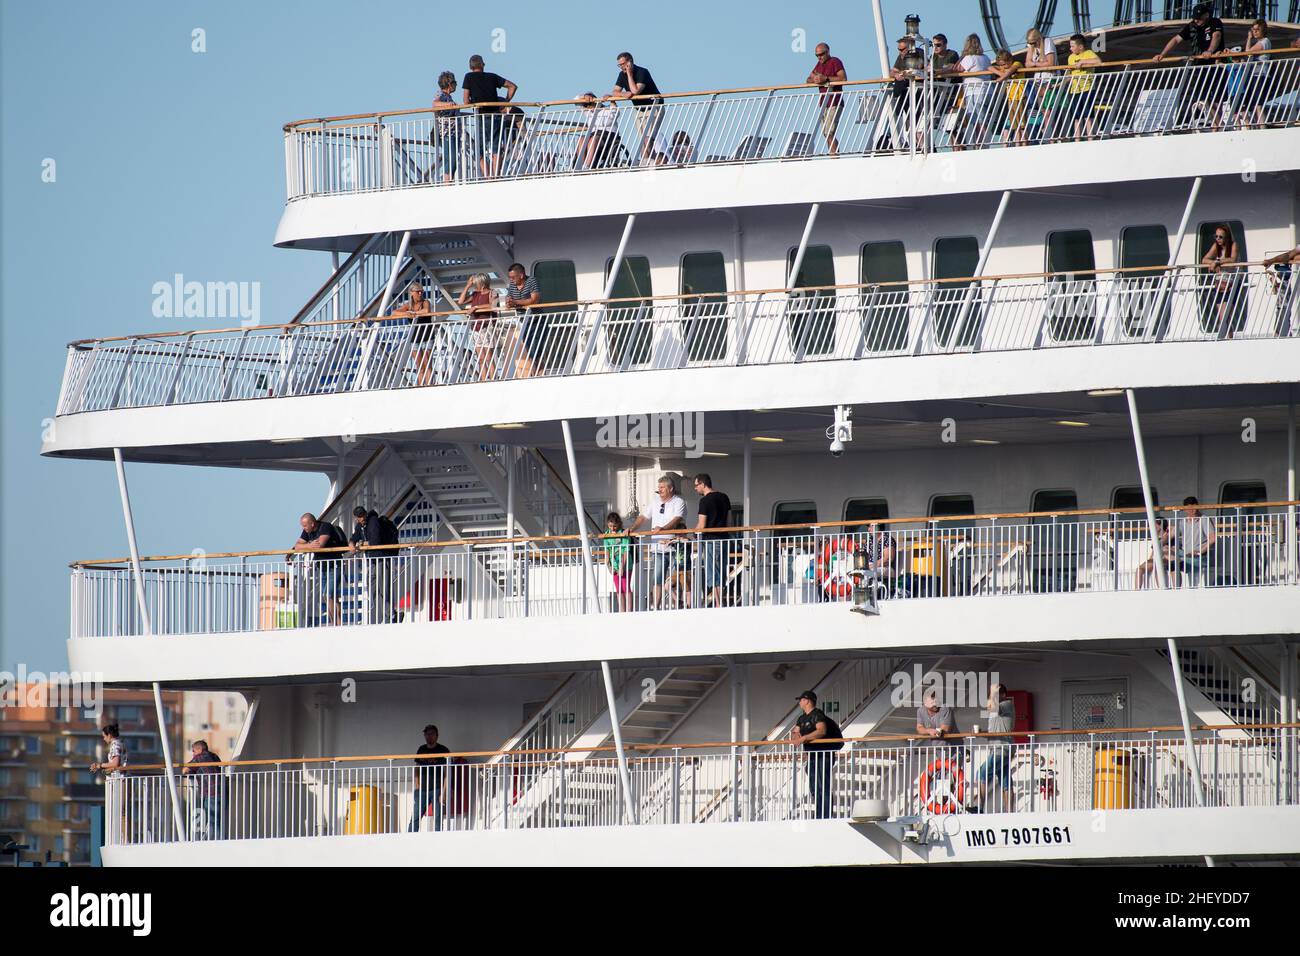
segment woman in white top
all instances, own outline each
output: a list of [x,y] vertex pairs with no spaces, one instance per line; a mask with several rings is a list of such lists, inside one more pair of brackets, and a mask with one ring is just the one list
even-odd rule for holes
[[1029,124],[1034,125],[1034,111],[1038,109],[1038,139],[1050,138],[1050,120],[1055,97],[1051,86],[1059,74],[1046,68],[1057,66],[1056,45],[1043,36],[1038,29],[1030,29],[1026,35],[1027,47],[1025,57],[1025,69],[1041,71],[1033,74],[1035,88],[1026,91],[1026,109],[1030,114]]
[[1249,58],[1252,65],[1246,68],[1245,88],[1236,116],[1243,127],[1252,126],[1252,113],[1254,124],[1263,125],[1265,121],[1264,103],[1270,67],[1268,52],[1274,46],[1268,35],[1268,22],[1260,18],[1251,24],[1244,51],[1250,54],[1259,54]]
[[586,129],[579,139],[576,151],[576,160],[579,169],[605,168],[613,164],[615,145],[617,141],[617,106],[609,101],[599,101],[593,92],[587,92],[577,98],[589,114],[586,118]]
[[[982,145],[985,133],[985,122],[990,64],[989,58],[985,55],[978,35],[970,34],[966,40],[956,72],[968,74],[963,80],[962,92],[967,126],[972,134],[955,137],[959,140],[955,148],[962,149],[968,144]],[[968,130],[962,129],[964,135]]]

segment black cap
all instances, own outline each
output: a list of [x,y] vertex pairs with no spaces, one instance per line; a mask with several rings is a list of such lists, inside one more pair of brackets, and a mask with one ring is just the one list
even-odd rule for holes
[[1212,5],[1208,3],[1197,3],[1192,10],[1192,17],[1195,19],[1208,15],[1212,12]]
[[796,699],[798,700],[807,699],[815,705],[818,699],[816,693],[811,690],[806,690],[799,695]]
[[359,505],[354,508],[352,513],[354,517],[362,518],[367,517],[368,513],[367,509],[364,507]]

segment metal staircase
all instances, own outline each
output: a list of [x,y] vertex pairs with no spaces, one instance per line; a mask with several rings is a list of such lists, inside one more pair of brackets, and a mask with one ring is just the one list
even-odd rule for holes
[[[1253,660],[1237,648],[1180,649],[1178,653],[1180,668],[1185,678],[1216,710],[1234,724],[1249,725],[1278,723],[1281,719],[1281,697],[1278,689],[1276,664],[1271,670],[1261,661]],[[1158,666],[1164,677],[1172,682],[1168,667],[1168,652],[1160,648],[1157,652],[1160,659]]]

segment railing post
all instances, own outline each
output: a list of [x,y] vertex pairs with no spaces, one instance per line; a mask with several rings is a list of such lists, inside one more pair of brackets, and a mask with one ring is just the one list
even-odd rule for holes
[[674,747],[672,753],[671,773],[672,777],[672,795],[671,823],[676,824],[680,823],[681,753],[680,747]]
[[465,590],[466,616],[467,620],[473,620],[473,610],[474,578],[473,573],[474,558],[471,544],[467,542],[463,545],[465,558]]
[[504,771],[504,778],[500,782],[502,797],[502,829],[509,829],[509,823],[510,805],[512,793],[512,787],[514,776],[514,759],[513,754],[507,754],[501,765]]
[[568,825],[567,790],[567,762],[562,752],[559,761],[559,813],[560,819],[559,826],[563,828]]
[[1030,799],[1030,813],[1036,812],[1037,807],[1037,799],[1039,791],[1039,786],[1036,745],[1036,737],[1033,733],[1028,735],[1031,776]]

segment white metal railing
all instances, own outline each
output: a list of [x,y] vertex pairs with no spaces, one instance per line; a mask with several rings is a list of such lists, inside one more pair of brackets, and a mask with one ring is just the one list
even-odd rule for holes
[[507,106],[505,112],[405,110],[393,114],[299,122],[284,128],[288,199],[503,179],[547,178],[621,169],[757,163],[830,156],[922,154],[951,149],[978,149],[1093,138],[1106,139],[1262,126],[1295,125],[1300,114],[1293,96],[1300,84],[1300,59],[1287,49],[1256,59],[1226,53],[1213,61],[1123,62],[1093,69],[1025,71],[1004,82],[989,73],[955,79],[853,82],[835,91],[804,87],[782,87],[687,94],[597,106],[568,102]]
[[[918,741],[847,741],[842,750],[815,758],[788,745],[744,744],[718,752],[672,746],[629,759],[631,794],[640,825],[715,824],[730,820],[761,822],[850,817],[855,800],[883,800],[892,816],[933,819],[978,805],[984,812],[1068,813],[1081,811],[1179,809],[1199,806],[1199,789],[1208,807],[1271,807],[1295,805],[1300,797],[1298,737],[1294,727],[1260,729],[1249,740],[1198,731],[1194,745],[1201,775],[1197,781],[1182,737],[1156,731],[1140,734],[1023,735],[1014,742],[971,737],[936,745]],[[604,826],[628,823],[613,755],[576,760],[512,753],[489,763],[452,757],[445,765],[418,767],[409,759],[286,761],[229,767],[220,775],[179,778],[187,839],[194,841],[352,835],[420,830],[465,831],[494,829]],[[110,778],[106,794],[106,846],[175,842],[177,837],[163,774],[145,770]]]
[[692,367],[734,367],[882,357],[1249,338],[1285,338],[1300,334],[1296,290],[1289,275],[1252,267],[1214,272],[1186,265],[1173,269],[1131,270],[885,284],[578,303],[478,319],[454,312],[417,326],[404,319],[329,322],[72,343],[57,414],[122,408],[304,395],[553,376]]
[[[783,606],[852,600],[850,576],[857,556],[879,555],[872,587],[880,601],[1136,590],[1157,587],[1146,523],[1140,516],[1118,513],[1108,516],[1046,517],[1040,520],[925,521],[891,524],[888,531],[738,531],[731,537],[697,534],[593,540],[596,582],[584,578],[578,540],[548,540],[517,546],[506,540],[404,549],[396,556],[337,557],[291,555],[292,561],[261,556],[197,557],[146,562],[141,577],[155,635],[268,631],[358,624],[569,616],[594,610],[596,601],[613,613],[685,608]],[[1296,535],[1286,508],[1243,508],[1220,511],[1210,520],[1217,538],[1204,554],[1193,554],[1194,521],[1181,514],[1165,520],[1174,537],[1164,545],[1171,588],[1282,586],[1297,583]],[[128,563],[74,565],[72,576],[72,637],[110,637],[142,634]]]

